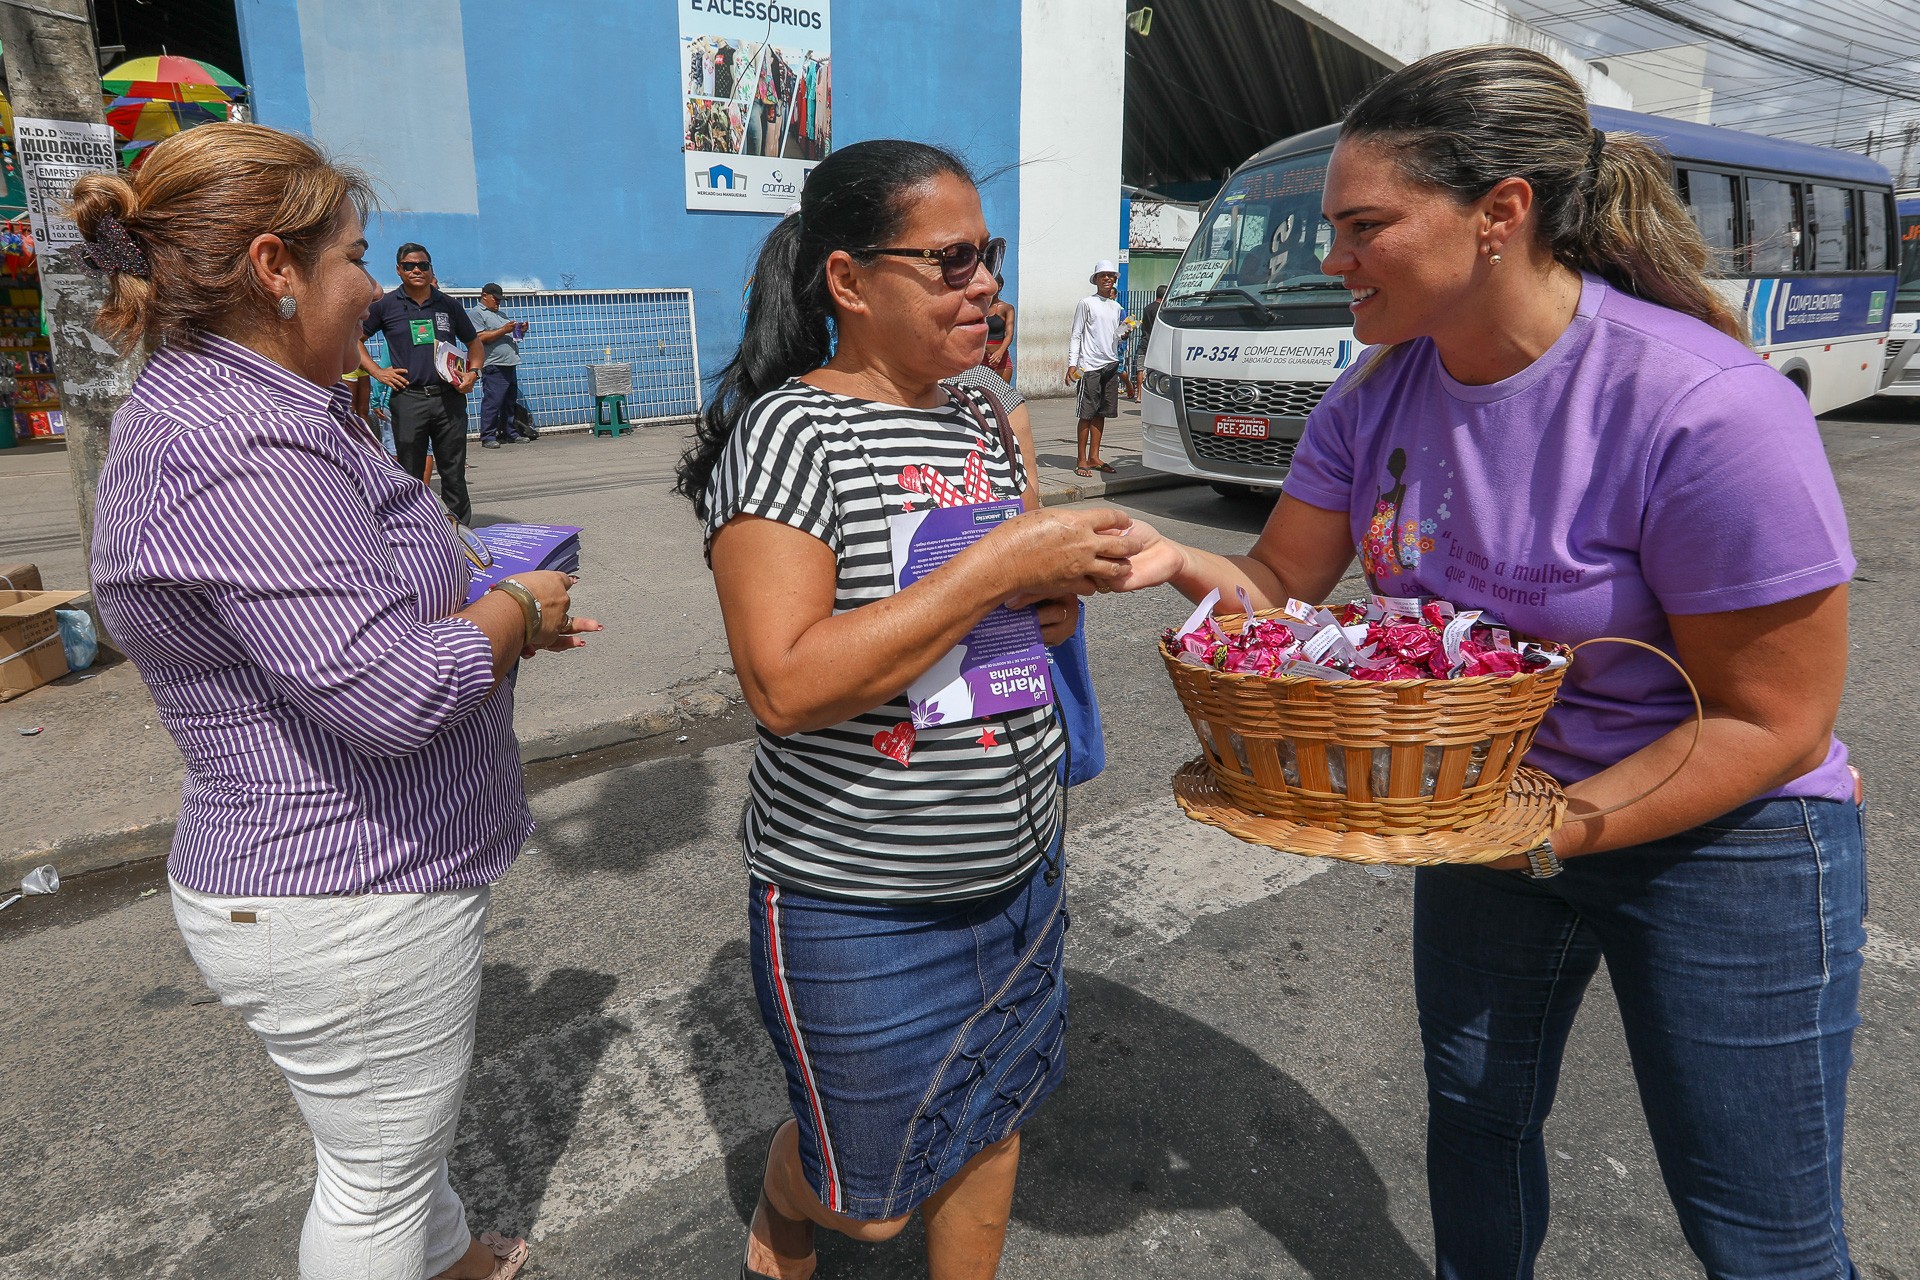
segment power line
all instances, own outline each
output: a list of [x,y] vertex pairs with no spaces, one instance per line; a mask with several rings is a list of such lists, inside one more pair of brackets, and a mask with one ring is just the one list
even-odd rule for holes
[[1736,35],[1714,29],[1710,24],[1674,10],[1658,0],[1618,0],[1623,5],[1644,12],[1685,29],[1773,61],[1888,97],[1920,103],[1920,91],[1863,77],[1849,71],[1828,67],[1796,55],[1775,51]]

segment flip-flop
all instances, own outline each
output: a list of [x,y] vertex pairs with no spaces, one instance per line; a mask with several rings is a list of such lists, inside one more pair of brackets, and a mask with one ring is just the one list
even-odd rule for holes
[[1084,467],[1075,467],[1075,474],[1080,477],[1091,478],[1094,473],[1092,469]]
[[1100,472],[1106,474],[1115,474],[1117,469],[1113,465],[1106,463],[1100,463],[1095,469]]
[[[747,1262],[743,1259],[741,1274],[742,1280],[778,1280],[778,1278],[751,1269]],[[769,1214],[775,1212],[765,1196],[763,1172],[763,1182],[753,1215],[757,1218],[763,1206]],[[771,1161],[772,1149],[787,1121],[784,1119],[777,1123],[768,1141],[768,1163]],[[749,1250],[750,1250],[752,1218],[749,1222]]]

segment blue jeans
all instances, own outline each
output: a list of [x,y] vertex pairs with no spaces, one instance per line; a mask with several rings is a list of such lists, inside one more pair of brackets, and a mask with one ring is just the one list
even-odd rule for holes
[[1840,1188],[1845,1091],[1857,1012],[1866,894],[1862,811],[1851,802],[1790,799],[1754,802],[1676,837],[1570,860],[1561,876],[1537,882],[1520,873],[1469,867],[1422,868],[1416,876],[1415,981],[1429,1090],[1428,1177],[1440,1280],[1529,1280],[1548,1222],[1548,1172],[1543,1135],[1568,1035],[1588,981],[1605,958],[1656,1154],[1686,1239],[1713,1280],[1845,1280],[1855,1276],[1844,1234]]

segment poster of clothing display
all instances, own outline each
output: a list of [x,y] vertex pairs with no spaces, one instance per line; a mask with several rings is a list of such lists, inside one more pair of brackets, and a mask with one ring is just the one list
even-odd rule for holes
[[759,0],[681,0],[678,72],[684,87],[683,139],[687,209],[783,214],[797,200],[806,175],[831,149],[832,91],[828,0],[801,5]]

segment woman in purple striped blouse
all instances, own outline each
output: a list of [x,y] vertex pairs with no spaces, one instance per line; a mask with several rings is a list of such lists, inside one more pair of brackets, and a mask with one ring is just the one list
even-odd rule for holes
[[488,887],[505,872],[532,828],[512,728],[514,663],[538,650],[571,648],[599,624],[569,617],[569,576],[532,572],[466,606],[471,569],[449,520],[428,488],[397,469],[351,406],[340,375],[357,363],[361,317],[380,292],[363,265],[365,179],[333,166],[306,141],[256,125],[229,125],[183,133],[156,146],[136,178],[92,174],[76,184],[74,210],[90,265],[111,277],[101,331],[152,354],[116,418],[100,482],[92,556],[93,585],[109,633],[135,662],[187,764],[182,810],[168,867],[176,916],[194,961],[225,1004],[239,1012],[285,1076],[314,1135],[319,1173],[299,1246],[303,1280],[513,1277],[526,1261],[526,1243],[495,1232],[472,1236],[446,1170],[474,1040]]

